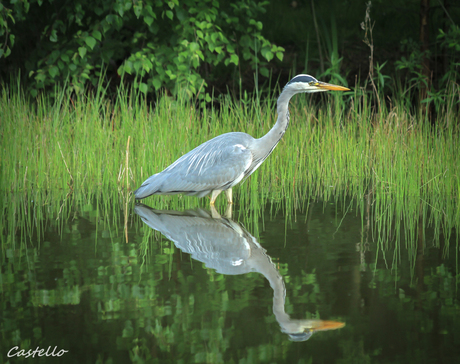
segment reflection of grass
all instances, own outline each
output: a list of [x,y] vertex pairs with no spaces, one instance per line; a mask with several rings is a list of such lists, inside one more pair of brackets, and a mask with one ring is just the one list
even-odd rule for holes
[[[363,198],[368,194],[371,198],[375,219],[382,229],[400,229],[401,222],[414,228],[420,223],[433,222],[436,229],[450,235],[450,227],[457,227],[460,220],[459,199],[460,190],[458,157],[460,153],[457,115],[448,108],[440,113],[434,127],[411,114],[405,106],[397,104],[390,109],[383,104],[381,114],[374,114],[366,96],[350,95],[350,108],[343,105],[343,95],[313,96],[297,95],[292,102],[290,127],[278,147],[257,173],[234,191],[236,202],[254,212],[254,218],[261,214],[256,211],[267,202],[272,202],[288,215],[303,204],[307,197],[320,196],[323,200],[346,193],[364,207]],[[251,99],[237,103],[222,97],[219,110],[207,109],[201,113],[189,103],[162,97],[153,109],[139,98],[121,90],[115,101],[107,101],[101,91],[85,99],[73,100],[63,97],[52,106],[43,98],[32,104],[16,91],[4,90],[0,102],[0,127],[2,138],[1,161],[1,187],[3,191],[14,191],[25,195],[33,190],[60,190],[63,196],[72,191],[108,192],[118,190],[134,189],[148,176],[163,169],[181,155],[214,136],[230,131],[244,131],[256,137],[263,136],[276,121],[274,103],[270,98],[260,104]],[[151,203],[158,208],[189,208],[199,204],[194,197],[152,197]],[[452,96],[452,101],[460,96],[458,87]],[[317,105],[312,104],[312,99],[325,101]],[[219,204],[224,204],[224,198],[219,198]]]

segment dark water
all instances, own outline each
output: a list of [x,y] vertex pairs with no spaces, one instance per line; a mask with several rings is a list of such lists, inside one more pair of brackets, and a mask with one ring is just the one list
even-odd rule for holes
[[130,209],[127,227],[127,243],[123,217],[101,216],[101,211],[94,206],[75,212],[63,221],[51,216],[29,235],[16,231],[16,238],[24,242],[14,246],[3,243],[0,280],[1,290],[0,362],[75,363],[444,363],[460,362],[460,323],[458,259],[457,243],[434,239],[436,234],[428,227],[414,234],[414,241],[401,240],[383,241],[373,223],[349,207],[345,209],[333,203],[310,203],[307,212],[299,212],[288,218],[267,209],[261,216],[244,219],[242,210],[233,211],[234,220],[211,215],[209,209],[184,212],[156,211],[142,205]]

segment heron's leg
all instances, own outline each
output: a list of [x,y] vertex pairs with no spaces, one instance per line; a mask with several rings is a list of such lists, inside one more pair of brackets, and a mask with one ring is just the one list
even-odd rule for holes
[[229,203],[226,208],[226,211],[224,216],[229,219],[233,218],[232,217],[232,206],[234,205]]
[[213,206],[217,197],[222,191],[223,190],[213,190],[211,193],[211,198],[210,205]]
[[220,214],[217,211],[214,205],[212,205],[210,206],[211,214],[212,218],[215,219],[220,219],[222,218]]
[[230,204],[234,203],[232,201],[232,188],[228,188],[230,189],[225,190],[226,197],[229,204]]

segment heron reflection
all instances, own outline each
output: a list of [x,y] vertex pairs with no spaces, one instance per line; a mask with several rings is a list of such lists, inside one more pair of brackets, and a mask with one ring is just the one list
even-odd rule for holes
[[219,273],[229,275],[237,275],[252,272],[259,272],[268,280],[273,291],[273,311],[283,333],[287,333],[292,341],[307,341],[314,332],[342,328],[345,324],[341,322],[320,320],[292,319],[285,311],[285,301],[286,291],[283,279],[266,251],[249,232],[240,225],[229,218],[221,217],[214,209],[211,213],[203,209],[181,211],[159,211],[140,204],[135,206],[135,211],[148,226],[164,235],[176,245],[181,251],[191,254],[192,258],[204,263],[208,267]]

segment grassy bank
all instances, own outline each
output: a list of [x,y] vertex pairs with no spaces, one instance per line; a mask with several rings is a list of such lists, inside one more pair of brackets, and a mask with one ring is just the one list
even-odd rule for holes
[[[419,223],[432,222],[436,228],[450,234],[451,228],[458,228],[460,217],[459,117],[453,110],[460,96],[458,86],[453,89],[451,97],[432,123],[423,119],[421,110],[411,111],[409,106],[393,102],[391,108],[382,102],[380,112],[375,113],[367,94],[357,92],[344,95],[297,95],[291,102],[291,121],[288,131],[272,155],[250,179],[234,189],[236,203],[256,211],[264,203],[271,202],[288,215],[303,204],[306,199],[319,196],[325,200],[334,196],[352,196],[363,214],[368,203],[372,203],[377,222],[390,231],[398,231],[403,223],[415,228]],[[163,97],[153,106],[127,91],[120,91],[115,99],[107,100],[102,89],[87,98],[74,100],[67,98],[64,90],[54,105],[44,98],[31,102],[15,88],[4,87],[0,98],[1,166],[1,194],[19,193],[27,196],[33,191],[53,191],[64,196],[75,191],[107,192],[116,190],[129,191],[140,185],[146,177],[161,170],[187,151],[215,136],[230,131],[244,131],[256,137],[263,136],[276,121],[275,98],[270,96],[263,102],[251,99],[234,102],[228,97],[219,98],[220,107],[200,111],[187,102]],[[176,197],[153,197],[149,203],[159,208],[178,204],[187,207],[208,204],[207,199]],[[221,197],[219,204],[226,204]]]

